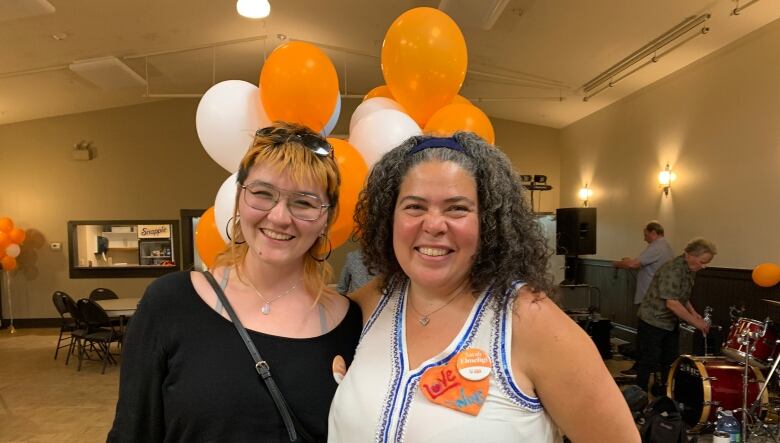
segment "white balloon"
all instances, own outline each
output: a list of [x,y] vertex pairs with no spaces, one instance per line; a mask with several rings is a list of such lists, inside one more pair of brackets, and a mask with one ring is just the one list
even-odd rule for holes
[[341,97],[340,92],[337,96],[337,101],[332,114],[325,126],[321,132],[321,134],[325,137],[329,136],[335,127],[338,121],[340,115],[341,109]]
[[7,246],[5,250],[6,255],[15,258],[19,255],[21,250],[19,245],[14,243],[12,243]]
[[235,213],[235,200],[237,188],[237,172],[231,175],[223,182],[216,195],[214,205],[215,224],[220,235],[225,242],[229,244],[230,240],[228,233],[233,236],[228,225]]
[[415,121],[405,113],[392,109],[385,109],[373,112],[360,119],[350,134],[349,143],[359,151],[369,167],[378,161],[384,154],[400,144],[411,136],[422,135],[422,131]]
[[199,139],[209,156],[221,166],[231,173],[237,171],[241,160],[251,144],[256,130],[270,125],[270,120],[262,107],[259,97],[259,88],[251,83],[239,80],[229,80],[218,83],[210,88],[202,97],[197,108],[196,119],[196,127]]
[[397,102],[391,99],[384,97],[373,97],[363,102],[356,108],[351,117],[350,122],[350,134],[353,130],[358,121],[364,117],[376,111],[386,109],[394,109],[406,113],[405,108]]

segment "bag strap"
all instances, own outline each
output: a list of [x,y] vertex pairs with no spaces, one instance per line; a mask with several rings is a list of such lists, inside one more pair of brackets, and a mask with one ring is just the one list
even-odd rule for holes
[[298,437],[296,430],[296,423],[301,437],[305,441],[315,441],[305,430],[287,404],[278,386],[272,377],[268,363],[261,357],[256,347],[249,336],[245,328],[238,318],[222,289],[210,272],[204,270],[203,274],[211,285],[231,319],[232,322],[245,344],[255,363],[255,368],[265,384],[281,416],[291,442],[297,441]]

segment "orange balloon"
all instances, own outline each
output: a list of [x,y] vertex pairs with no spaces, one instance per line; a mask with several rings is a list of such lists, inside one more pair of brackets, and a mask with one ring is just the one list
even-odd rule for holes
[[384,97],[389,98],[394,100],[392,93],[387,85],[382,85],[374,88],[367,93],[364,97],[363,101],[376,97]]
[[771,287],[779,283],[780,283],[780,266],[773,263],[762,263],[754,268],[752,275],[752,279],[758,286],[765,287]]
[[451,104],[462,104],[473,105],[471,101],[459,94],[454,97],[450,103]]
[[12,220],[8,217],[0,217],[0,232],[4,232],[8,233],[9,232],[13,229],[14,225]]
[[368,172],[368,166],[359,151],[345,140],[333,138],[327,139],[334,149],[334,155],[340,170],[341,180],[339,199],[339,213],[329,229],[329,238],[334,249],[342,245],[348,240],[354,226],[353,215],[358,198]]
[[467,51],[465,39],[456,23],[442,11],[428,7],[419,7],[404,12],[392,23],[385,36],[381,53],[381,65],[385,80],[397,102],[401,104],[412,118],[422,127],[436,110],[450,103],[461,87],[465,78],[467,67]]
[[443,136],[448,136],[459,130],[470,131],[475,133],[487,141],[488,143],[493,144],[495,140],[494,130],[488,117],[478,108],[469,104],[452,104],[444,107],[437,111],[430,119],[424,128],[423,132],[427,134],[431,134]]
[[214,207],[212,206],[203,213],[195,229],[195,242],[198,254],[203,262],[211,269],[217,256],[227,245],[220,235],[216,225],[214,213]]
[[17,266],[17,262],[15,258],[9,256],[5,256],[0,259],[0,265],[2,265],[2,269],[6,271],[10,271],[15,269]]
[[6,232],[2,231],[0,231],[0,251],[4,251],[7,246],[12,243],[12,241],[10,237]]
[[279,120],[304,124],[316,132],[320,132],[329,121],[338,100],[339,90],[337,73],[331,61],[324,52],[315,46],[305,42],[293,41],[284,44],[276,48],[267,59],[260,73],[259,81],[261,102],[270,120]]
[[25,231],[19,228],[15,228],[10,231],[9,236],[11,240],[12,243],[15,243],[21,245],[24,241],[26,237]]

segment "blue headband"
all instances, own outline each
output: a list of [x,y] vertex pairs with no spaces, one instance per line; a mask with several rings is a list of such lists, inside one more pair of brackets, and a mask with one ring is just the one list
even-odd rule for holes
[[409,156],[429,148],[446,148],[461,152],[468,155],[462,145],[453,137],[442,138],[438,137],[431,137],[419,143],[405,155]]

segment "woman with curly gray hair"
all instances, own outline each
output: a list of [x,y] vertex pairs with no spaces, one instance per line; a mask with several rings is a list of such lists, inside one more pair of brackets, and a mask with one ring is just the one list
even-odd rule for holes
[[549,251],[524,195],[520,179],[504,154],[475,135],[461,131],[450,138],[414,137],[388,153],[373,168],[355,210],[356,231],[368,270],[379,277],[353,295],[363,311],[364,328],[355,359],[334,398],[329,419],[329,442],[402,441],[416,442],[489,441],[558,442],[563,433],[576,442],[639,442],[639,436],[626,404],[589,337],[545,295],[552,289],[546,270]]

